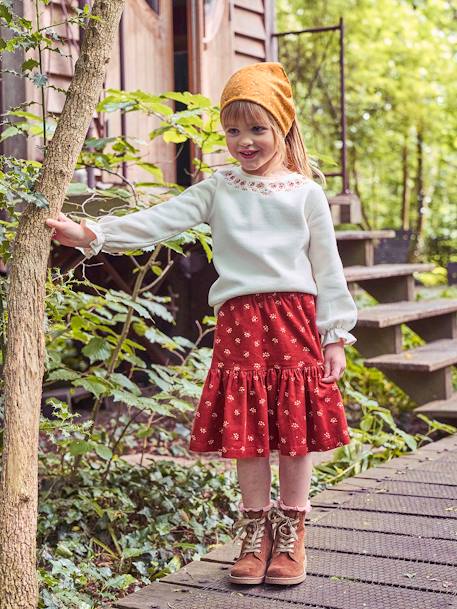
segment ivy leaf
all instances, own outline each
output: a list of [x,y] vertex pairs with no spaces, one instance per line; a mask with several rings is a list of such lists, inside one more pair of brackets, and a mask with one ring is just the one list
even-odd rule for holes
[[103,459],[107,461],[111,459],[113,455],[112,450],[107,446],[103,444],[96,444],[95,449],[96,453]]
[[11,13],[7,8],[6,6],[2,5],[0,5],[0,18],[4,19],[7,23],[8,24],[12,21],[12,17],[13,18]]
[[122,574],[124,575],[119,575],[108,580],[105,585],[109,588],[116,590],[124,590],[134,583],[138,580],[130,574]]
[[87,441],[81,440],[77,440],[71,442],[69,446],[69,451],[72,456],[76,456],[85,454],[92,451],[94,447],[92,443]]
[[21,68],[23,72],[31,70],[39,66],[38,62],[32,58],[30,58],[22,63]]

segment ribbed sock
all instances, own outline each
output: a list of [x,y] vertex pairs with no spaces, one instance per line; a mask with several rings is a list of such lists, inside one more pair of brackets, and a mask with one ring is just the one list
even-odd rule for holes
[[239,506],[239,510],[243,512],[250,511],[261,511],[259,510],[267,511],[273,507],[274,503],[274,502],[270,500],[269,504],[263,507],[245,507],[242,501],[240,501]]
[[289,506],[287,505],[280,499],[278,504],[281,509],[286,510],[294,510],[302,512],[303,511],[307,513],[309,513],[312,509],[309,498],[305,506]]

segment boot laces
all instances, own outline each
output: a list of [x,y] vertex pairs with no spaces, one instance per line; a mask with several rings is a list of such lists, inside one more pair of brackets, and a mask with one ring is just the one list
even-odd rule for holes
[[261,545],[265,530],[266,517],[264,514],[262,517],[256,518],[242,518],[235,523],[233,527],[236,534],[234,539],[240,538],[244,532],[245,533],[245,537],[243,541],[243,552],[247,553],[250,552],[261,552]]
[[298,535],[296,529],[299,523],[299,519],[290,517],[279,511],[277,509],[271,514],[270,519],[275,529],[275,537],[277,540],[275,550],[278,552],[294,552],[294,544],[297,539],[298,541]]

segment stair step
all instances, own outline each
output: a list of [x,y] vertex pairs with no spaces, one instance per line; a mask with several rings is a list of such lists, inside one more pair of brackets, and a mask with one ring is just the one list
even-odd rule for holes
[[359,311],[357,325],[363,327],[382,328],[421,319],[434,317],[457,312],[457,299],[437,299],[435,300],[411,301],[403,301],[381,304],[366,308]]
[[414,409],[414,412],[418,414],[423,414],[438,420],[443,419],[447,420],[452,419],[457,420],[457,393],[454,393],[450,399],[444,400],[436,400],[420,406]]
[[361,203],[358,197],[353,193],[341,193],[328,199],[329,201],[331,214],[334,224],[348,223],[355,224],[359,224],[362,222]]
[[404,351],[397,354],[395,353],[377,356],[364,361],[365,367],[375,367],[381,370],[412,371],[417,372],[431,372],[457,364],[457,339],[441,339],[411,350]]
[[335,231],[336,239],[339,241],[364,240],[368,240],[386,238],[395,238],[395,230],[358,230],[343,230],[341,231]]
[[431,271],[436,266],[432,263],[415,263],[413,264],[404,263],[400,264],[382,264],[366,267],[361,265],[344,267],[344,274],[348,283],[381,279],[390,279],[394,277],[409,275],[415,272],[420,272]]
[[335,231],[338,246],[338,250],[344,267],[359,265],[362,266],[372,266],[374,263],[374,255],[375,243],[382,238],[390,238],[395,237],[395,231],[389,230],[374,230],[370,231],[358,230],[344,230],[342,231]]

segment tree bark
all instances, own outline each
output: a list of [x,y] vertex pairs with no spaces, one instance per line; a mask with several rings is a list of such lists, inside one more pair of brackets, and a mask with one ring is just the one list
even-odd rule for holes
[[402,151],[402,230],[409,230],[410,226],[410,199],[409,176],[408,142],[407,140],[407,136],[405,136],[405,140]]
[[424,202],[425,198],[424,175],[424,159],[423,155],[424,143],[424,136],[422,128],[420,127],[417,132],[416,152],[417,162],[417,167],[415,183],[417,213],[416,214],[416,225],[411,239],[408,258],[409,262],[415,262],[417,259],[424,226]]
[[40,177],[35,190],[43,194],[49,202],[49,211],[29,205],[22,214],[14,244],[8,299],[8,325],[6,358],[4,372],[5,423],[4,444],[0,490],[0,609],[36,609],[38,598],[36,570],[36,538],[38,487],[38,441],[42,380],[44,369],[45,281],[52,233],[45,223],[47,217],[56,217],[60,210],[102,88],[104,78],[125,0],[95,0],[91,14],[99,19],[89,19],[79,57],[55,134],[48,146]]

